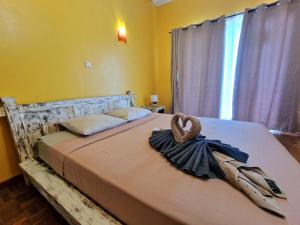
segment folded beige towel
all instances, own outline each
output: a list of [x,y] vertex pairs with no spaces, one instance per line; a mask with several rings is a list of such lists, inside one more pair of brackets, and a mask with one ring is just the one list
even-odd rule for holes
[[284,215],[280,209],[279,205],[275,200],[274,196],[281,198],[287,198],[286,194],[278,186],[274,180],[270,178],[258,167],[250,167],[243,163],[239,162],[234,159],[223,154],[215,151],[213,154],[225,174],[225,179],[232,185],[246,194],[254,203],[260,207],[275,213],[280,216],[284,217]]

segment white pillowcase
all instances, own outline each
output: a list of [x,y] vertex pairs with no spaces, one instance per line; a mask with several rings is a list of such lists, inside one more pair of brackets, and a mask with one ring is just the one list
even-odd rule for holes
[[128,107],[130,108],[126,108],[114,110],[108,113],[107,114],[111,116],[117,117],[130,121],[138,119],[146,116],[152,113],[152,112],[148,110],[143,108],[133,107]]
[[60,124],[66,128],[70,131],[77,134],[88,136],[99,132],[105,130],[124,124],[127,122],[126,120],[106,115],[99,114],[101,115],[94,115],[86,117],[70,120],[66,122]]

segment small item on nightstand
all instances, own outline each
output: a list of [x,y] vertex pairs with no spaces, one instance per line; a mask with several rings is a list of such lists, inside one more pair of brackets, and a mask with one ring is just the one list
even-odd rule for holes
[[146,106],[145,108],[153,112],[160,113],[165,113],[165,106],[158,105],[154,106],[153,105],[151,106]]
[[157,106],[158,102],[158,95],[151,95],[150,98],[151,106]]

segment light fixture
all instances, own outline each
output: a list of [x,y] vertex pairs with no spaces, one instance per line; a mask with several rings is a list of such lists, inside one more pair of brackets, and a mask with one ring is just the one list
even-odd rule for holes
[[118,41],[125,44],[127,43],[127,40],[126,29],[124,25],[120,26],[122,25],[119,25],[117,31]]
[[172,1],[173,0],[152,0],[153,4],[157,6],[160,6],[168,3]]

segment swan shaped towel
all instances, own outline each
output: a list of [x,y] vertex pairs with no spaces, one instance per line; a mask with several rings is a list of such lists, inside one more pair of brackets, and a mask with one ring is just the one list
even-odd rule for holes
[[[200,135],[201,125],[197,118],[179,113],[174,115],[171,121],[171,129],[157,131],[153,131],[152,135],[149,139],[149,142],[152,147],[163,154],[167,160],[168,160],[177,168],[197,177],[208,178],[224,178],[225,175],[212,153],[217,151],[229,156],[241,162],[246,163],[249,156],[245,153],[236,148],[217,140],[209,140],[205,138],[205,136]],[[191,127],[189,131],[184,130],[189,120],[191,123]],[[181,119],[182,126],[178,123]]]
[[[171,128],[174,138],[177,143],[182,143],[192,139],[198,136],[201,130],[201,125],[198,119],[194,117],[190,116],[185,116],[184,114],[180,113],[174,115],[171,121]],[[191,124],[191,127],[189,131],[185,131],[184,128],[190,120]],[[182,122],[182,127],[179,123],[180,119]]]

